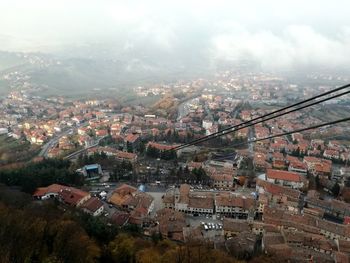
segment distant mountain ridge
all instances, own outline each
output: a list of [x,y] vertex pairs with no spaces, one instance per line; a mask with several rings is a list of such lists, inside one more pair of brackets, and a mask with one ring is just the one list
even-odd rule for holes
[[[137,58],[120,60],[116,59],[71,57],[56,56],[39,53],[5,52],[0,51],[0,81],[4,75],[13,72],[17,72],[30,77],[30,81],[33,85],[38,86],[43,90],[42,94],[53,95],[63,95],[76,94],[104,90],[121,90],[138,85],[150,84],[180,79],[187,74],[184,70],[176,66],[172,69],[165,67],[159,63],[154,63]],[[0,92],[11,88],[11,83],[2,81],[0,84]]]

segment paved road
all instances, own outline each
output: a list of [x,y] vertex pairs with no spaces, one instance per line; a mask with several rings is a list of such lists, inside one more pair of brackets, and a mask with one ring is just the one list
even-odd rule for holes
[[[84,122],[83,124],[79,124],[76,126],[67,128],[67,130],[62,131],[62,132],[55,135],[45,144],[43,145],[42,149],[39,154],[40,157],[47,157],[47,154],[50,148],[52,148],[57,145],[58,142],[61,137],[62,139],[62,137],[75,132],[78,128],[88,126],[89,124],[89,122]],[[92,120],[94,120],[93,118]]]
[[194,98],[186,101],[182,103],[178,106],[178,115],[177,120],[179,121],[180,119],[188,114],[190,109],[189,104],[191,104],[196,100],[199,98],[197,97],[198,98]]
[[252,142],[249,142],[250,141],[255,139],[252,125],[251,127],[248,128],[249,130],[248,136],[248,149],[250,157],[254,158],[254,144],[256,143]]
[[72,153],[62,158],[65,159],[72,159],[78,155],[82,153],[91,148],[98,146],[100,141],[108,136],[104,136],[102,137],[97,139],[97,142],[92,145],[89,146],[85,148]]
[[67,135],[72,132],[73,132],[73,128],[69,128],[69,129],[62,132],[52,137],[47,143],[42,146],[42,149],[39,154],[39,157],[47,157],[47,154],[50,148],[52,148],[56,146],[60,138]]

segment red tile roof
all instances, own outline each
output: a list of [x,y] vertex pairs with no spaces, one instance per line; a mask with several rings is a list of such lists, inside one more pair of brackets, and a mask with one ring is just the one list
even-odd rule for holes
[[86,209],[93,213],[97,211],[102,205],[103,207],[103,203],[98,199],[100,198],[94,197],[91,198],[84,203],[81,207]]
[[272,169],[268,169],[266,174],[267,178],[272,179],[282,180],[286,181],[301,182],[302,180],[301,176],[298,174],[293,172],[277,170]]
[[68,187],[66,186],[57,184],[53,184],[46,187],[43,187],[37,188],[33,195],[35,197],[41,197],[45,195],[50,193],[54,193],[58,194],[62,190]]
[[111,219],[112,223],[113,223],[119,226],[123,226],[128,220],[130,216],[129,213],[121,211],[117,211],[112,215]]
[[149,142],[147,146],[150,147],[152,147],[162,151],[169,150],[170,150],[176,147],[178,145],[166,145],[153,142]]
[[137,142],[135,141],[139,138],[139,134],[128,134],[125,138],[126,141],[132,143]]
[[64,188],[59,194],[60,198],[67,204],[75,206],[85,197],[90,194],[88,193],[75,188]]
[[137,155],[133,153],[125,152],[121,151],[117,151],[116,155],[118,158],[127,159],[133,160],[134,159],[138,156]]

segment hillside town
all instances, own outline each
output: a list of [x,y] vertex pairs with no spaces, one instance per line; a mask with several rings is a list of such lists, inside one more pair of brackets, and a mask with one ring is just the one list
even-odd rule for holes
[[[103,217],[108,224],[113,224],[121,228],[127,225],[135,225],[146,236],[158,235],[178,242],[203,241],[243,259],[262,253],[285,259],[293,258],[295,262],[350,262],[350,169],[347,164],[350,159],[349,126],[341,124],[264,140],[269,137],[319,124],[332,117],[320,114],[322,108],[342,105],[349,97],[343,97],[312,109],[306,109],[235,131],[214,139],[174,151],[176,147],[262,116],[281,107],[328,90],[334,86],[319,86],[314,89],[288,82],[282,78],[267,74],[253,74],[246,76],[236,72],[227,71],[217,75],[213,80],[199,79],[195,81],[145,87],[137,87],[134,91],[138,98],[160,96],[172,102],[168,105],[162,100],[157,106],[138,104],[129,105],[112,98],[104,99],[72,100],[63,97],[45,98],[33,96],[26,90],[13,91],[1,101],[0,124],[1,136],[10,138],[30,147],[36,147],[31,160],[38,162],[47,159],[60,159],[72,161],[76,173],[83,176],[85,184],[80,187],[57,184],[40,186],[31,194],[36,202],[54,199],[65,209],[75,208],[95,217]],[[20,157],[1,154],[1,165],[24,162]],[[339,108],[339,115],[346,113],[348,105],[344,104],[343,108]],[[191,90],[191,96],[186,96]]]

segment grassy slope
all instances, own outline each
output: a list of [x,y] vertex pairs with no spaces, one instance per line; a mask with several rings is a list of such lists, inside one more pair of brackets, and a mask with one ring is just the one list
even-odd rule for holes
[[26,161],[32,158],[38,152],[39,148],[39,146],[31,145],[29,142],[21,140],[16,140],[12,138],[5,135],[1,135],[0,138],[0,164],[6,164],[10,162],[13,162]]

